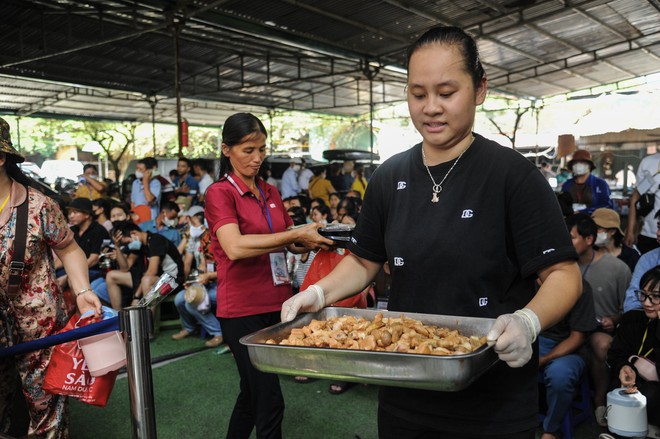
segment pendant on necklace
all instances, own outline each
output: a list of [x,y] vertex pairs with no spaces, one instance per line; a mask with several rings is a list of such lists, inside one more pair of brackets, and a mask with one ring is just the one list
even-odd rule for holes
[[438,184],[434,184],[432,189],[433,191],[432,199],[431,202],[434,203],[438,203],[439,201],[439,195],[442,190],[442,186],[441,186]]

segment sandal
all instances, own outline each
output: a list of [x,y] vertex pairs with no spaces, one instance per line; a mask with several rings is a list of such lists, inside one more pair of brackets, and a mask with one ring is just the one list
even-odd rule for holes
[[341,382],[334,382],[330,384],[329,388],[329,392],[336,395],[344,393],[356,384],[352,382],[339,381]]

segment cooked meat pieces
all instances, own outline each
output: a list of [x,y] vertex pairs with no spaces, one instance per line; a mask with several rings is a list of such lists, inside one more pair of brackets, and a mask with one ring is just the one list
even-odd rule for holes
[[486,337],[466,336],[459,334],[458,330],[453,330],[432,325],[427,325],[403,315],[397,318],[383,317],[382,313],[377,313],[373,321],[361,317],[351,316],[334,317],[327,320],[313,320],[307,325],[301,328],[294,328],[288,337],[279,342],[271,339],[266,342],[268,344],[365,350],[437,355],[454,355],[470,353],[486,343]]

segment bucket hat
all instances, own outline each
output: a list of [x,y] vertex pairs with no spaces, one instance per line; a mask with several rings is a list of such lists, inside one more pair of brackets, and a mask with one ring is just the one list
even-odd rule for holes
[[605,229],[614,229],[618,230],[621,234],[621,235],[625,235],[621,229],[620,217],[618,213],[612,209],[606,208],[601,208],[594,210],[591,216],[594,221],[598,227]]
[[576,151],[573,155],[571,160],[567,164],[567,168],[571,169],[574,163],[580,161],[589,163],[591,171],[596,168],[592,160],[592,156],[590,152],[586,150],[582,149]]
[[0,151],[7,154],[12,155],[16,158],[16,162],[20,163],[24,162],[24,158],[13,146],[11,140],[10,131],[10,127],[7,121],[0,117]]

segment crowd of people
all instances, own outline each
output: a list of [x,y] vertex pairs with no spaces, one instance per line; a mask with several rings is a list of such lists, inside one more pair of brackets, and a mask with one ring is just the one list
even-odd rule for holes
[[[538,425],[538,383],[546,388],[542,439],[560,438],[562,421],[582,380],[590,380],[597,422],[607,427],[606,394],[617,387],[646,395],[649,425],[660,425],[660,386],[657,373],[660,348],[660,262],[659,199],[649,212],[634,206],[650,189],[635,191],[625,234],[605,181],[592,174],[595,167],[589,152],[578,149],[567,164],[572,174],[562,185],[559,200],[545,180],[551,176],[546,166],[540,171],[520,154],[472,132],[476,109],[487,97],[487,81],[474,40],[459,28],[441,26],[422,35],[409,49],[407,97],[411,120],[424,140],[385,162],[368,180],[360,163],[308,167],[294,158],[278,185],[263,168],[268,134],[262,122],[250,113],[237,113],[224,120],[219,173],[205,160],[181,159],[165,178],[153,157],[140,159],[126,200],[110,200],[94,165],[86,165],[73,200],[65,207],[66,219],[56,204],[29,187],[16,164],[23,159],[11,144],[7,123],[0,119],[0,236],[5,249],[14,244],[19,206],[29,198],[28,272],[14,297],[10,288],[9,252],[3,252],[0,279],[3,323],[14,320],[23,341],[46,336],[62,328],[70,314],[64,292],[71,292],[73,307],[99,313],[102,302],[118,310],[140,300],[164,272],[183,286],[173,299],[183,327],[171,337],[177,341],[204,330],[208,348],[227,344],[239,371],[240,388],[229,422],[227,437],[240,438],[281,438],[285,406],[278,376],[256,370],[239,338],[306,312],[316,312],[327,306],[365,307],[374,304],[373,280],[385,272],[389,277],[389,311],[493,318],[494,324],[487,336],[501,360],[463,391],[441,392],[382,386],[379,393],[378,436],[385,439],[427,437],[533,439]],[[31,412],[30,436],[67,438],[65,398],[44,394],[40,383],[51,353],[47,348],[20,358],[0,361],[0,386],[9,396],[18,369]],[[321,229],[335,222],[355,227],[345,249],[323,235]],[[636,181],[650,181],[651,195],[659,198],[656,156],[643,161]],[[343,393],[349,384],[334,381],[328,390]],[[12,399],[0,399],[3,423]],[[25,306],[39,296],[39,308]],[[34,326],[35,317],[46,323]]]

